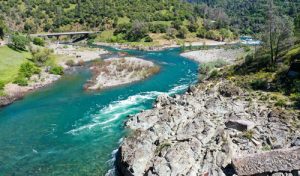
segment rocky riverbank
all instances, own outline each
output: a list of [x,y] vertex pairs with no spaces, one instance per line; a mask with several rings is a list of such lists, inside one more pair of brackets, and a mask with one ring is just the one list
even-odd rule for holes
[[200,63],[214,62],[215,61],[220,60],[220,59],[225,61],[230,64],[236,63],[235,62],[237,58],[239,58],[245,54],[243,48],[235,49],[226,49],[222,48],[220,49],[212,49],[206,50],[192,51],[186,52],[181,54],[181,56],[194,60]]
[[58,60],[59,64],[65,68],[67,68],[71,65],[79,65],[85,62],[88,62],[96,59],[101,58],[101,56],[109,53],[109,52],[103,49],[99,48],[93,48],[77,46],[72,45],[60,44],[52,44],[48,47],[53,50],[56,55],[58,55],[62,57]]
[[190,87],[186,94],[172,97],[164,95],[158,97],[154,109],[145,111],[129,118],[125,125],[133,132],[122,142],[117,155],[117,168],[124,175],[158,175],[162,176],[175,175],[256,175],[260,174],[283,175],[299,174],[300,166],[300,129],[299,112],[276,107],[261,100],[247,91],[243,90],[226,80],[216,80],[203,83]]
[[96,62],[91,68],[93,74],[93,78],[86,84],[85,88],[89,90],[105,89],[106,88],[130,83],[144,79],[158,72],[160,68],[153,63],[153,62],[133,57],[123,57],[121,58],[114,58],[106,59],[100,62]]

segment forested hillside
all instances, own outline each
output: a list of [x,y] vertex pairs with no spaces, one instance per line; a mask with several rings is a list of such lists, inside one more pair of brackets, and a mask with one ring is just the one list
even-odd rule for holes
[[0,14],[5,21],[9,22],[8,26],[15,30],[20,30],[25,32],[34,33],[40,31],[57,31],[70,30],[75,28],[91,29],[106,26],[107,28],[112,27],[118,23],[118,19],[121,21],[138,20],[147,22],[156,21],[172,21],[179,19],[182,21],[193,16],[192,5],[178,0],[159,1],[157,0],[116,0],[118,1],[110,0],[63,0],[65,1],[57,0],[24,0],[26,1],[19,0],[0,0],[1,5],[0,8],[1,13]]
[[[99,40],[107,42],[121,42],[128,41],[133,42],[140,41],[151,42],[153,37],[149,37],[149,33],[164,34],[164,36],[153,36],[162,39],[169,39],[201,38],[205,38],[222,41],[235,39],[239,34],[256,34],[262,32],[267,18],[268,6],[268,0],[188,0],[184,1],[180,0],[64,0],[66,1],[56,0],[0,0],[0,36],[3,37],[5,32],[19,32],[26,33],[49,32],[72,31],[92,30],[97,31],[104,31]],[[295,25],[299,24],[299,15],[300,3],[296,0],[274,0],[274,4],[280,17],[285,17],[286,20],[295,21]]]
[[[203,16],[210,17],[216,16],[216,11],[222,11],[229,16],[229,21],[230,25],[236,29],[239,29],[239,32],[249,34],[253,34],[261,31],[266,20],[266,16],[268,11],[268,0],[188,0],[189,2],[193,2],[201,12],[202,12]],[[282,16],[286,15],[294,19],[300,11],[300,1],[296,0],[273,0],[274,4],[278,9],[278,13]]]

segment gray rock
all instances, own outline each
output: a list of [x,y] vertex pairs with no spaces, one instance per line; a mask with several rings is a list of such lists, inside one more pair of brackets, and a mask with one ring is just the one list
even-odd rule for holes
[[251,122],[253,121],[245,120],[228,120],[225,124],[227,128],[230,128],[235,129],[241,131],[245,131],[253,129],[255,127],[255,123]]
[[[292,144],[298,145],[297,140],[292,136],[299,136],[299,129],[292,127],[281,119],[280,111],[270,109],[267,104],[261,104],[253,98],[252,104],[246,100],[245,93],[242,93],[238,90],[230,91],[229,87],[237,88],[229,83],[220,81],[221,82],[209,82],[204,85],[198,85],[195,89],[191,87],[192,94],[177,95],[173,98],[167,95],[162,95],[157,98],[156,108],[142,112],[129,118],[125,125],[136,132],[125,139],[120,147],[117,157],[117,166],[119,171],[124,175],[152,175],[158,176],[181,175],[226,175],[228,171],[223,170],[231,165],[233,157],[239,155],[243,156],[256,155],[259,162],[268,161],[276,166],[276,168],[288,168],[291,164],[285,163],[286,155],[282,159],[277,157],[276,152],[268,155],[264,158],[259,155],[253,154],[260,152],[265,145],[282,148]],[[245,167],[245,170],[255,172],[257,166],[255,162]],[[245,131],[253,129],[254,134],[245,138]],[[288,158],[293,159],[294,153]],[[240,95],[238,99],[236,95]],[[231,96],[233,98],[225,98]]]
[[159,108],[161,105],[162,107],[168,105],[172,103],[170,101],[172,98],[165,94],[161,95],[159,95],[156,100],[156,103],[159,104]]
[[236,158],[233,159],[233,165],[238,175],[253,175],[263,173],[269,173],[281,171],[290,172],[294,170],[299,170],[300,168],[300,147],[297,147],[293,148],[276,150],[268,152],[253,154],[248,155]]
[[298,138],[294,139],[294,141],[293,141],[291,146],[300,146],[300,137],[296,137]]

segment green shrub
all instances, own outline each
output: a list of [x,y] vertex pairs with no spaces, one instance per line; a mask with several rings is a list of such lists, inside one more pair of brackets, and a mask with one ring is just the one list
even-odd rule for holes
[[191,22],[188,26],[188,30],[191,32],[196,32],[199,27],[199,25],[197,23],[193,22]]
[[177,37],[184,39],[185,39],[188,32],[188,29],[184,26],[182,26],[178,31]]
[[200,64],[199,69],[199,73],[202,74],[207,75],[214,67],[214,65],[210,63],[202,63],[204,64]]
[[177,34],[177,30],[174,28],[168,28],[166,32],[166,35],[163,37],[168,40],[175,38],[176,34]]
[[219,68],[223,67],[224,66],[228,65],[228,64],[225,60],[221,59],[217,59],[217,60],[213,62],[214,66],[214,67]]
[[250,140],[253,138],[254,132],[253,130],[248,130],[243,133],[243,137],[244,137]]
[[38,74],[42,71],[39,68],[32,63],[30,62],[25,62],[27,63],[23,63],[20,67],[19,72],[19,76],[21,75],[27,78],[29,78],[34,74]]
[[213,70],[215,68],[220,68],[228,64],[227,63],[227,62],[222,59],[218,59],[215,61],[209,62],[200,64],[199,71],[200,74],[204,74],[206,75],[212,71],[210,70]]
[[28,41],[26,37],[19,35],[13,35],[12,38],[12,44],[11,46],[16,49],[19,50],[26,50],[26,47],[28,43]]
[[153,24],[151,23],[147,26],[149,27],[149,31],[153,33],[165,33],[167,30],[169,26],[166,24],[159,23],[157,24]]
[[32,52],[33,56],[31,60],[36,64],[39,66],[43,66],[50,58],[50,56],[52,52],[50,49],[42,49],[44,50],[39,50],[35,52]]
[[18,84],[20,86],[27,86],[28,84],[28,82],[25,76],[21,75],[18,75],[18,76],[14,81],[13,83]]
[[275,106],[283,107],[286,106],[286,101],[284,99],[280,99],[276,101],[278,102],[275,103]]
[[218,72],[215,68],[210,74],[210,78],[214,78],[218,77]]
[[300,93],[294,93],[290,95],[291,100],[295,101],[299,101],[300,99]]
[[262,79],[257,79],[255,80],[254,80],[250,83],[251,87],[255,90],[262,90],[267,89],[268,85],[268,82],[266,80]]
[[144,38],[144,42],[153,42],[153,40],[149,35]]
[[63,67],[59,66],[55,66],[51,67],[51,69],[49,71],[49,73],[57,75],[61,75],[65,72],[64,71]]
[[5,85],[5,83],[1,81],[0,82],[0,90],[3,90]]
[[244,51],[244,52],[248,52],[252,50],[251,49],[249,46],[245,46],[243,47]]
[[45,44],[45,42],[43,38],[35,37],[33,40],[33,42],[35,45],[44,46]]
[[93,45],[94,41],[94,39],[88,39],[87,41],[87,45]]
[[219,32],[217,31],[211,30],[206,33],[206,37],[209,39],[215,40],[219,40],[217,41],[221,40],[221,36]]
[[67,62],[66,60],[66,65],[71,66],[75,66],[75,62],[72,60],[68,60]]
[[196,34],[198,38],[206,38],[207,32],[205,29],[206,28],[201,28],[197,30],[197,34]]

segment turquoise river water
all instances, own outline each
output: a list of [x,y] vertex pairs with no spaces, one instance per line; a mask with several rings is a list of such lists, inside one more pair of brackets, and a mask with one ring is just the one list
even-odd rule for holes
[[[40,176],[49,175],[53,176],[60,175],[115,175],[114,170],[114,155],[122,139],[126,134],[126,130],[123,125],[128,115],[137,113],[142,110],[151,108],[156,97],[160,94],[165,93],[170,94],[181,93],[186,90],[189,85],[194,83],[197,79],[197,64],[180,56],[180,49],[170,49],[157,52],[127,51],[132,55],[146,59],[154,62],[161,67],[161,71],[157,74],[145,80],[131,84],[98,92],[87,92],[83,90],[84,83],[89,79],[91,75],[87,68],[80,68],[65,75],[62,79],[51,85],[28,95],[24,99],[4,108],[0,109],[0,176],[5,175],[25,176],[29,175]],[[113,53],[118,51],[110,48],[109,48]]]

